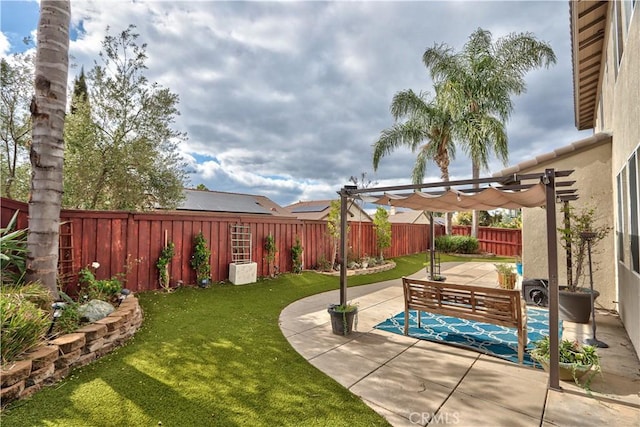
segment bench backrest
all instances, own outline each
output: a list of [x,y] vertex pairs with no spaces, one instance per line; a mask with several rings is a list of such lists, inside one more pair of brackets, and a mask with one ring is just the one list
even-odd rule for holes
[[414,279],[403,277],[405,308],[479,321],[488,321],[494,324],[511,327],[517,327],[521,326],[523,305],[521,299],[520,291],[496,288],[490,288]]

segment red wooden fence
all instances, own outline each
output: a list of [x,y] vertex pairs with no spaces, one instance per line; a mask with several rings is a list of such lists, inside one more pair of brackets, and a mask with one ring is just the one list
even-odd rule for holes
[[[521,229],[494,228],[490,227],[479,227],[478,232],[478,238],[481,252],[489,252],[503,256],[518,256],[522,254],[522,233]],[[452,234],[459,235],[471,235],[471,226],[453,226]]]
[[[158,289],[158,273],[155,265],[166,240],[175,244],[175,254],[170,265],[170,274],[173,284],[180,280],[185,284],[195,283],[195,273],[190,265],[194,236],[202,230],[212,252],[211,261],[212,281],[227,280],[231,259],[230,236],[230,225],[250,226],[252,242],[252,258],[258,264],[258,276],[268,276],[268,266],[265,260],[264,242],[267,235],[273,234],[278,250],[275,262],[280,272],[292,271],[291,248],[299,238],[304,249],[303,256],[304,268],[314,267],[322,257],[329,260],[332,248],[325,221],[301,221],[289,218],[265,216],[193,212],[160,212],[138,213],[115,211],[95,211],[61,210],[61,240],[65,238],[69,241],[61,245],[60,256],[72,274],[65,290],[71,292],[75,289],[78,271],[96,261],[101,264],[95,276],[102,279],[126,272],[126,287],[133,291]],[[392,246],[385,251],[385,257],[393,257],[423,252],[428,249],[429,229],[428,225],[406,224],[392,224]],[[375,233],[372,223],[350,223],[349,248],[355,254],[378,256],[375,246]],[[2,198],[1,203],[1,223],[4,228],[16,210],[20,211],[18,228],[26,228],[28,224],[27,216],[28,208],[26,204]]]

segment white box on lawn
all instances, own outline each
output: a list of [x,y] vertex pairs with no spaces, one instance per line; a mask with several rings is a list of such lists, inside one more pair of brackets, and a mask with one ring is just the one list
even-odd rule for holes
[[229,279],[233,284],[238,285],[253,283],[257,281],[257,262],[251,262],[249,263],[230,263],[229,272]]

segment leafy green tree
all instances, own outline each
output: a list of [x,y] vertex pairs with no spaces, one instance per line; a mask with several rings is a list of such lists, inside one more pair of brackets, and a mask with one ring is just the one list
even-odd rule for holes
[[[512,96],[521,94],[526,91],[525,75],[528,71],[555,63],[556,57],[549,43],[538,41],[532,33],[512,33],[493,42],[492,35],[489,31],[480,28],[471,34],[462,51],[456,52],[445,44],[434,45],[423,53],[423,62],[430,71],[434,83],[440,88],[439,92],[456,125],[456,133],[463,144],[462,147],[472,160],[472,178],[479,178],[480,168],[487,168],[489,157],[492,152],[506,164],[508,160],[508,141],[505,128],[505,124],[513,110]],[[472,235],[477,236],[477,214],[475,214]]]
[[38,25],[38,40],[35,63],[35,94],[31,104],[33,141],[30,150],[30,155],[32,174],[29,207],[29,229],[27,237],[27,281],[42,283],[54,299],[58,298],[57,273],[60,213],[63,184],[63,167],[64,149],[63,134],[67,96],[68,58],[69,47],[70,1],[50,0],[42,0],[40,4],[40,17]]
[[89,102],[88,86],[87,86],[85,73],[84,72],[84,67],[82,67],[80,73],[74,80],[74,85],[72,96],[72,100],[70,109],[71,113],[75,113],[77,109],[75,102]]
[[390,247],[392,242],[391,223],[389,222],[388,213],[384,208],[379,206],[376,210],[373,220],[376,236],[376,244],[378,248],[380,256],[379,259],[384,260],[384,249]]
[[[376,171],[382,158],[402,146],[410,148],[413,152],[418,151],[417,159],[412,172],[412,182],[417,185],[423,182],[428,161],[433,161],[440,169],[442,181],[449,182],[449,162],[455,158],[454,122],[449,110],[442,103],[442,99],[439,95],[439,89],[437,86],[435,99],[429,99],[427,93],[421,92],[417,94],[410,89],[396,93],[392,101],[390,110],[396,122],[393,126],[382,131],[378,140],[374,143],[373,166]],[[447,233],[451,233],[451,215],[446,213],[446,227]]]
[[33,92],[33,73],[34,59],[33,54],[22,53],[13,55],[0,59],[0,139],[2,143],[2,150],[0,154],[0,169],[2,177],[0,188],[0,194],[5,197],[23,201],[27,201],[29,188],[30,170],[28,154],[31,137],[31,124],[30,104]]
[[67,117],[65,168],[65,192],[64,205],[68,207],[90,209],[143,210],[157,206],[168,208],[175,208],[182,199],[186,178],[185,165],[178,152],[178,144],[186,139],[186,135],[171,128],[178,114],[178,96],[156,83],[149,82],[145,76],[146,44],[137,44],[138,34],[134,32],[135,26],[129,28],[114,36],[107,31],[100,55],[101,63],[94,66],[86,76],[86,93],[84,88],[82,74],[78,77],[73,101],[74,112]]

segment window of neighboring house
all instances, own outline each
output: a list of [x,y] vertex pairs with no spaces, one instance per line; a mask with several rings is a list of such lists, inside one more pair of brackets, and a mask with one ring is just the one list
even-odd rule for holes
[[623,176],[625,175],[626,169],[625,167],[617,177],[617,198],[618,206],[617,213],[616,234],[618,254],[618,260],[624,263],[625,258],[624,247],[624,211],[625,213],[623,202],[624,199],[623,194]]
[[631,248],[631,269],[637,273],[640,273],[640,238],[639,234],[640,222],[639,211],[640,209],[638,191],[639,187],[638,166],[638,156],[640,151],[640,147],[631,157],[628,164],[629,174],[629,193],[630,197],[629,204],[629,212]]

